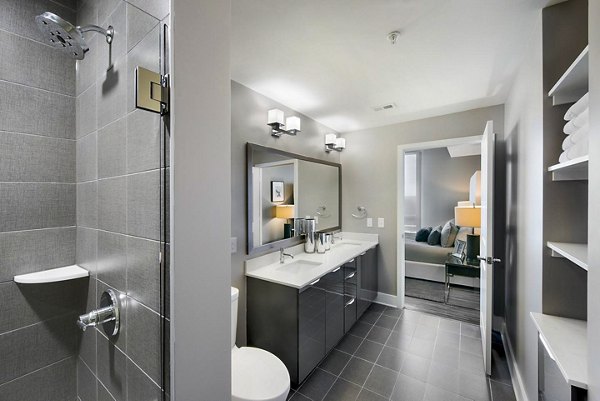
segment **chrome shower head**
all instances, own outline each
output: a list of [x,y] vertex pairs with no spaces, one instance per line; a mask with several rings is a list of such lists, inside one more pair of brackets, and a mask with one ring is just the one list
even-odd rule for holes
[[80,60],[84,59],[86,51],[90,50],[82,34],[89,31],[94,31],[105,35],[107,43],[111,44],[114,33],[112,26],[105,29],[95,25],[90,25],[82,27],[75,26],[54,13],[46,12],[36,17],[36,22],[40,31],[47,36],[49,44],[55,48],[64,52],[73,58]]

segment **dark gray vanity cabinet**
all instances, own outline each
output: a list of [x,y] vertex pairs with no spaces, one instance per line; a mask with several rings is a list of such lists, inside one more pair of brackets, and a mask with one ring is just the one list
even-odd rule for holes
[[344,324],[345,332],[348,332],[357,320],[357,305],[356,301],[357,295],[357,269],[359,265],[359,258],[355,258],[348,262],[343,266],[344,276]]
[[326,309],[322,307],[326,302],[326,291],[315,286],[309,286],[300,290],[298,294],[298,375],[300,381],[308,375],[326,354]]
[[344,271],[341,266],[326,275],[315,285],[325,290],[326,337],[326,353],[333,349],[345,334],[344,325]]
[[377,247],[370,249],[358,257],[357,282],[357,319],[359,319],[375,299],[378,292],[378,264]]

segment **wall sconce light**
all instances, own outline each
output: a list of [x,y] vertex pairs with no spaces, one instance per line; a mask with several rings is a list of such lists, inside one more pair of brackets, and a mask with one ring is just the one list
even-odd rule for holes
[[326,134],[325,137],[325,151],[328,153],[332,151],[333,150],[340,152],[345,148],[345,138],[337,138],[336,134]]
[[294,135],[301,131],[301,121],[299,117],[295,116],[289,117],[284,121],[284,112],[278,109],[272,109],[268,111],[268,120],[267,124],[272,128],[271,136],[279,137],[283,134]]

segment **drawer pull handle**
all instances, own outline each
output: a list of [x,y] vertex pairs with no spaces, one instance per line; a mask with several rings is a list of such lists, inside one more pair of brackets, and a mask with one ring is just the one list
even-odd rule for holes
[[331,272],[336,272],[340,270],[341,268],[341,266],[338,267]]
[[354,258],[345,263],[349,263],[347,264],[352,263],[356,260]]
[[355,302],[355,298],[353,298],[345,304],[345,307],[347,307],[351,305]]
[[366,255],[366,252],[364,252],[359,255],[362,256]]
[[346,280],[348,280],[354,277],[356,273],[357,272],[353,272],[349,274],[346,278]]
[[309,284],[310,286],[314,285],[320,281],[320,278],[314,281]]

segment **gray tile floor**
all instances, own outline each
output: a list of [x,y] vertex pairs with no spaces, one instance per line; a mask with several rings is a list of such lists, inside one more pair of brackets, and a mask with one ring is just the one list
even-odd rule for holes
[[488,379],[484,373],[479,328],[467,323],[442,318],[416,311],[395,309],[374,304],[303,384],[296,391],[292,390],[287,398],[292,401],[450,401],[515,401],[506,364],[501,358],[502,352],[494,350],[493,377]]

